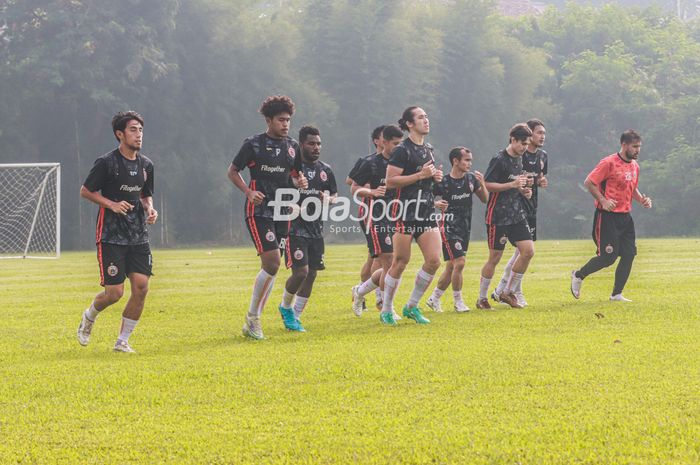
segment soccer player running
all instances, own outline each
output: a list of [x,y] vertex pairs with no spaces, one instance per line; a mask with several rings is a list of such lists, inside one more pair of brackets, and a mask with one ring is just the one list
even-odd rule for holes
[[[360,169],[365,162],[374,158],[383,151],[383,145],[382,132],[386,125],[380,125],[373,130],[371,134],[372,141],[375,148],[375,152],[366,156],[359,158],[349,173],[345,181],[348,186],[352,186],[355,178]],[[367,258],[360,271],[360,282],[358,286],[367,280],[377,269],[381,269],[381,263],[374,260],[369,253]],[[365,218],[369,209],[367,203],[363,202],[359,207],[358,218]],[[366,222],[360,219],[360,225],[369,246],[372,239],[367,232]],[[376,290],[376,304],[378,309],[381,309],[382,295],[381,291],[378,287]],[[366,303],[364,299],[362,301],[362,311],[366,310]]]
[[113,351],[135,353],[129,344],[129,338],[141,317],[148,289],[149,279],[152,274],[152,260],[147,225],[155,223],[159,213],[153,208],[154,166],[150,159],[140,153],[142,145],[144,120],[138,113],[130,111],[117,113],[112,120],[112,130],[119,143],[117,148],[96,160],[80,190],[80,196],[99,205],[96,230],[97,255],[100,272],[100,284],[105,289],[96,295],[90,306],[83,314],[77,333],[78,342],[84,346],[88,345],[93,325],[101,311],[120,300],[124,293],[124,280],[129,277],[131,293],[123,312],[120,332]]
[[[376,263],[380,263],[381,267],[373,272],[363,283],[352,287],[353,303],[352,309],[356,316],[361,316],[363,307],[364,296],[377,289],[383,290],[385,276],[392,264],[393,252],[392,236],[394,231],[393,222],[389,220],[387,207],[393,196],[393,189],[388,191],[386,185],[386,175],[388,163],[392,152],[402,140],[403,134],[400,128],[394,125],[384,126],[382,133],[383,142],[381,151],[371,159],[365,161],[353,178],[352,193],[368,202],[369,209],[364,226],[368,244],[369,254]],[[402,318],[392,310],[394,320]]]
[[[548,155],[543,149],[546,133],[545,125],[539,119],[531,119],[526,123],[533,134],[527,149],[522,157],[523,169],[528,178],[528,186],[532,188],[532,194],[530,199],[522,198],[527,212],[527,221],[533,241],[536,241],[537,235],[536,221],[538,200],[538,187],[546,188],[549,184],[546,177],[548,170]],[[493,300],[500,302],[500,294],[504,292],[508,283],[512,267],[519,255],[519,250],[515,247],[515,251],[505,267],[503,275],[497,287],[491,296]],[[522,281],[515,290],[514,294],[519,304],[524,307],[528,305],[522,292]]]
[[508,303],[512,308],[524,308],[518,302],[514,293],[534,254],[534,244],[526,221],[527,214],[521,197],[529,199],[532,193],[531,187],[527,187],[528,179],[523,173],[522,156],[528,147],[532,132],[525,122],[512,127],[509,134],[509,145],[490,161],[485,177],[485,184],[489,194],[486,212],[486,221],[489,256],[481,271],[480,290],[476,306],[480,309],[491,309],[487,298],[489,286],[497,265],[501,259],[506,242],[510,241],[518,249],[519,255],[512,266],[508,283],[500,297],[501,301]]
[[[337,195],[337,187],[335,177],[329,165],[319,160],[321,152],[321,139],[319,130],[312,126],[303,126],[299,132],[299,141],[301,148],[301,172],[308,181],[308,187],[300,189],[299,205],[308,204],[308,210],[289,222],[289,230],[285,246],[286,266],[292,269],[292,274],[286,282],[279,310],[282,316],[286,328],[293,331],[305,331],[301,322],[301,315],[308,302],[318,271],[325,269],[324,260],[324,248],[322,215],[320,210],[323,203],[333,203]],[[306,200],[310,197],[319,199],[315,202]]]
[[423,325],[431,322],[421,314],[418,304],[432,281],[440,265],[440,236],[434,216],[433,184],[443,179],[442,167],[436,167],[432,147],[424,141],[429,131],[429,120],[425,111],[416,105],[405,109],[398,126],[409,134],[393,151],[387,167],[386,181],[388,189],[396,188],[396,198],[393,204],[390,219],[396,219],[396,232],[393,239],[394,253],[391,267],[385,276],[383,305],[379,320],[384,324],[397,325],[392,313],[394,297],[399,286],[402,275],[410,259],[412,239],[415,239],[424,257],[424,262],[416,277],[414,286],[407,303],[403,309],[403,315]]
[[633,261],[637,252],[635,230],[633,220],[630,214],[633,199],[646,208],[652,208],[652,199],[638,191],[639,167],[637,162],[642,142],[641,136],[635,130],[626,130],[620,137],[621,150],[602,159],[584,181],[584,185],[595,199],[595,208],[592,237],[597,247],[597,255],[591,259],[581,269],[571,272],[571,292],[576,299],[580,298],[582,281],[591,274],[611,265],[620,257],[615,273],[614,285],[610,300],[614,301],[631,302],[622,293],[631,271]]
[[451,283],[452,286],[455,311],[461,313],[470,310],[463,300],[462,293],[463,273],[470,237],[472,210],[472,193],[476,195],[483,203],[487,202],[488,192],[485,187],[483,175],[477,171],[469,173],[473,160],[472,152],[468,148],[462,147],[456,147],[449,152],[449,160],[452,167],[450,172],[435,186],[434,193],[441,198],[434,203],[443,212],[440,228],[443,256],[446,266],[439,279],[436,287],[425,303],[436,312],[443,312],[440,299]]
[[[266,98],[261,105],[260,112],[264,117],[267,125],[266,133],[258,134],[246,139],[228,169],[228,177],[235,186],[245,194],[245,222],[261,262],[261,268],[255,279],[252,295],[242,334],[253,339],[264,339],[260,318],[264,307],[272,289],[280,264],[280,253],[278,239],[285,234],[288,226],[286,221],[275,221],[273,207],[267,204],[274,200],[275,192],[278,188],[291,187],[290,176],[295,187],[307,188],[307,180],[299,173],[301,160],[298,156],[299,147],[296,141],[288,135],[291,120],[295,107],[291,99],[286,96],[279,95]],[[251,180],[248,186],[240,174],[245,168],[249,168]],[[297,325],[292,325],[292,329],[297,329]]]

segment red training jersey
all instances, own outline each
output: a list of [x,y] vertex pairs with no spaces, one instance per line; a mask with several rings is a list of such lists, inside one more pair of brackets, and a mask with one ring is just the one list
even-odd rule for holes
[[[597,185],[603,195],[608,199],[616,201],[616,207],[611,211],[618,213],[626,213],[632,210],[632,196],[638,185],[639,171],[639,166],[636,160],[625,161],[618,152],[603,158],[587,177]],[[597,209],[603,209],[597,200],[595,203]]]

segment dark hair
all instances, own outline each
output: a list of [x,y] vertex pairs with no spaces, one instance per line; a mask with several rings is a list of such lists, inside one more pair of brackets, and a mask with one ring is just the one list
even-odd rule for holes
[[641,141],[641,137],[635,130],[629,129],[628,129],[621,134],[620,141],[621,144],[627,144],[639,141]]
[[289,115],[293,115],[295,108],[293,101],[287,96],[281,95],[277,95],[273,96],[269,96],[263,101],[259,111],[267,118],[271,118],[282,113],[288,113]]
[[448,157],[451,164],[452,165],[454,165],[455,160],[460,161],[462,156],[464,152],[469,153],[471,153],[471,150],[465,147],[456,147],[450,150]]
[[138,121],[144,127],[144,121],[141,115],[134,111],[127,111],[125,112],[118,112],[112,119],[112,126],[115,137],[119,142],[119,139],[116,135],[116,131],[124,131],[129,121],[134,120]]
[[518,141],[523,141],[532,136],[532,132],[526,123],[518,123],[511,128],[509,135],[510,138],[514,138]]
[[307,138],[307,137],[311,135],[320,136],[320,132],[318,128],[317,128],[313,126],[307,125],[302,127],[301,127],[299,131],[299,143],[303,143]]
[[386,126],[384,125],[380,125],[373,130],[371,134],[372,141],[376,140],[377,139],[381,136],[383,131]]
[[390,140],[396,138],[403,138],[403,133],[399,127],[395,125],[388,125],[383,128],[382,135],[385,140]]
[[528,120],[526,124],[530,129],[530,130],[534,132],[535,128],[539,126],[545,127],[544,123],[541,120],[535,118]]
[[411,106],[404,110],[402,117],[398,120],[398,124],[400,128],[404,131],[409,131],[407,123],[414,121],[414,117],[413,113],[415,109],[420,108],[416,106]]

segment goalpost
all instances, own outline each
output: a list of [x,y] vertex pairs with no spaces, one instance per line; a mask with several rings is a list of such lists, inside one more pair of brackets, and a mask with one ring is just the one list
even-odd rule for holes
[[0,258],[58,258],[60,254],[60,163],[34,163],[30,164],[0,164]]

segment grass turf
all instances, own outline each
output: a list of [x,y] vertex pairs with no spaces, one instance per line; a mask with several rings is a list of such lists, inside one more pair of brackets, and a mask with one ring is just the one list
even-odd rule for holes
[[[361,245],[327,246],[327,271],[321,272],[303,319],[307,334],[285,333],[276,309],[287,272],[282,270],[262,319],[267,341],[249,341],[239,335],[259,261],[251,249],[158,250],[144,317],[130,340],[138,355],[112,353],[124,300],[98,318],[89,347],[83,349],[74,338],[80,315],[98,289],[94,253],[66,253],[57,261],[0,260],[0,464],[191,464],[290,463],[649,464],[700,464],[700,305],[698,301],[700,251],[698,239],[639,240],[639,253],[625,293],[634,303],[608,303],[614,269],[606,269],[584,281],[582,299],[576,302],[569,293],[569,270],[582,265],[594,251],[589,241],[540,241],[524,285],[530,306],[524,310],[505,309],[439,314],[424,311],[433,323],[424,327],[403,319],[397,328],[382,327],[374,309],[357,319],[350,310],[350,288],[356,281],[366,251]],[[487,254],[484,242],[471,244],[465,275],[464,294],[469,306],[476,300],[480,268]],[[396,300],[402,305],[410,291],[420,257],[416,249]],[[443,307],[451,308],[451,292],[443,297]]]

